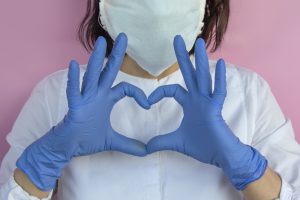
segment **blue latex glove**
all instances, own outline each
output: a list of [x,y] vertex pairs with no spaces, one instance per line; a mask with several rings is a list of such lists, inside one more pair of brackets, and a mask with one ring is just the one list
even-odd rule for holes
[[124,57],[127,45],[127,36],[121,33],[117,38],[106,67],[102,70],[106,49],[106,42],[103,37],[99,37],[96,42],[95,48],[89,60],[83,79],[81,91],[79,87],[79,66],[77,62],[73,60],[70,62],[68,76],[67,91],[68,105],[69,109],[63,120],[60,122],[39,139],[26,148],[16,163],[17,167],[26,174],[33,183],[41,190],[48,191],[54,188],[56,181],[59,177],[64,166],[70,161],[72,157],[92,154],[98,152],[113,150],[138,156],[143,156],[147,155],[146,147],[143,143],[133,139],[128,138],[116,132],[112,127],[110,121],[110,113],[115,103],[126,96],[133,97],[139,105],[146,109],[150,108],[147,98],[143,91],[128,83],[122,82],[111,88]]
[[213,94],[212,89],[208,58],[206,52],[205,42],[201,38],[196,41],[195,48],[195,56],[196,70],[192,65],[184,42],[181,36],[176,36],[174,40],[174,46],[178,62],[186,84],[188,92],[178,84],[168,85],[158,87],[148,98],[149,104],[154,104],[165,97],[174,97],[177,102],[183,107],[184,116],[179,128],[173,132],[155,137],[150,140],[147,145],[148,153],[164,150],[171,150],[179,152],[195,158],[201,162],[214,165],[223,169],[224,172],[236,189],[243,190],[247,184],[256,180],[264,174],[267,166],[267,161],[257,150],[250,146],[242,143],[234,134],[227,125],[222,116],[222,110],[224,101],[227,93],[226,84],[226,70],[224,61],[221,59],[216,63],[215,85]]

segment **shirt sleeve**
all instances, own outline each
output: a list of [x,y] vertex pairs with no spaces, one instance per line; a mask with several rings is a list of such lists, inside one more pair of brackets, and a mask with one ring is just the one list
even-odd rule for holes
[[[21,188],[15,181],[13,177],[13,175],[12,173],[9,177],[8,181],[0,188],[0,199],[7,200],[39,200],[39,198],[32,196]],[[52,200],[51,199],[53,193],[53,190],[51,190],[51,191],[47,197],[42,199],[41,200]]]
[[284,115],[276,99],[273,94],[269,85],[259,74],[255,74],[256,81],[254,81],[256,85],[256,91],[253,96],[257,97],[254,115],[254,132],[251,145],[260,151],[268,160],[269,167],[279,174],[282,180],[282,185],[280,195],[280,200],[300,200],[300,145],[296,140],[294,130],[292,124],[291,119]]
[[48,87],[49,85],[48,77],[46,77],[37,84],[33,89],[28,99],[23,106],[11,130],[6,137],[6,139],[10,147],[3,160],[2,161],[0,171],[0,187],[1,199],[18,200],[36,199],[27,194],[14,180],[13,173],[16,167],[16,162],[19,157],[27,146],[28,146],[48,131],[52,127],[53,123],[52,114],[51,116],[47,94],[47,93],[52,92],[52,94],[54,90]]

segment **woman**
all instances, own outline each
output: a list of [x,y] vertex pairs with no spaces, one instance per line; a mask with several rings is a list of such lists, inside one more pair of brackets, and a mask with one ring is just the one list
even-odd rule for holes
[[71,61],[68,69],[61,70],[46,77],[35,87],[29,99],[24,106],[7,138],[8,142],[11,146],[2,163],[1,172],[1,199],[34,199],[39,198],[50,199],[56,191],[58,199],[235,199],[300,199],[299,191],[300,185],[300,146],[295,140],[291,121],[284,116],[267,82],[255,72],[229,64],[220,59],[216,62],[207,60],[206,47],[214,40],[213,52],[219,47],[226,29],[229,16],[229,0],[191,0],[187,2],[182,0],[150,1],[133,0],[129,3],[122,0],[105,0],[100,2],[88,1],[88,9],[79,31],[80,39],[87,49],[95,46],[87,65],[79,66],[75,60]]

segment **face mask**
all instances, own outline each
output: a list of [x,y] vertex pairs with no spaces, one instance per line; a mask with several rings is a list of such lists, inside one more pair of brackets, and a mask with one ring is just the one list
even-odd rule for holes
[[181,35],[185,41],[188,52],[192,49],[197,37],[201,33],[201,29],[204,25],[203,20],[205,12],[205,8],[206,0],[132,0],[128,1],[120,0],[100,0],[99,6],[100,10],[100,24],[109,34],[114,41],[120,32],[124,32],[128,38],[128,43],[127,54],[136,61],[139,66],[154,76],[157,76],[177,61],[173,46],[173,40],[176,35]]

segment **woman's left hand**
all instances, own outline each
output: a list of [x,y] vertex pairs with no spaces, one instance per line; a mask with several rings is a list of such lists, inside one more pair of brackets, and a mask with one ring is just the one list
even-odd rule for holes
[[222,114],[222,109],[227,92],[226,85],[226,69],[224,61],[221,59],[216,63],[215,82],[214,90],[212,94],[212,82],[209,70],[209,64],[206,52],[205,42],[200,38],[196,41],[195,48],[195,56],[196,70],[193,66],[183,40],[181,36],[176,36],[174,40],[174,46],[178,62],[188,91],[178,84],[160,86],[149,96],[148,100],[150,104],[154,104],[165,97],[173,97],[183,108],[184,116],[179,128],[173,132],[155,137],[150,140],[147,145],[148,153],[164,150],[173,150],[190,156],[204,163],[211,164],[221,168],[234,186],[239,190],[243,190],[248,184],[260,178],[265,172],[267,165],[267,161],[257,150],[250,146],[242,143],[234,134],[223,119]]

